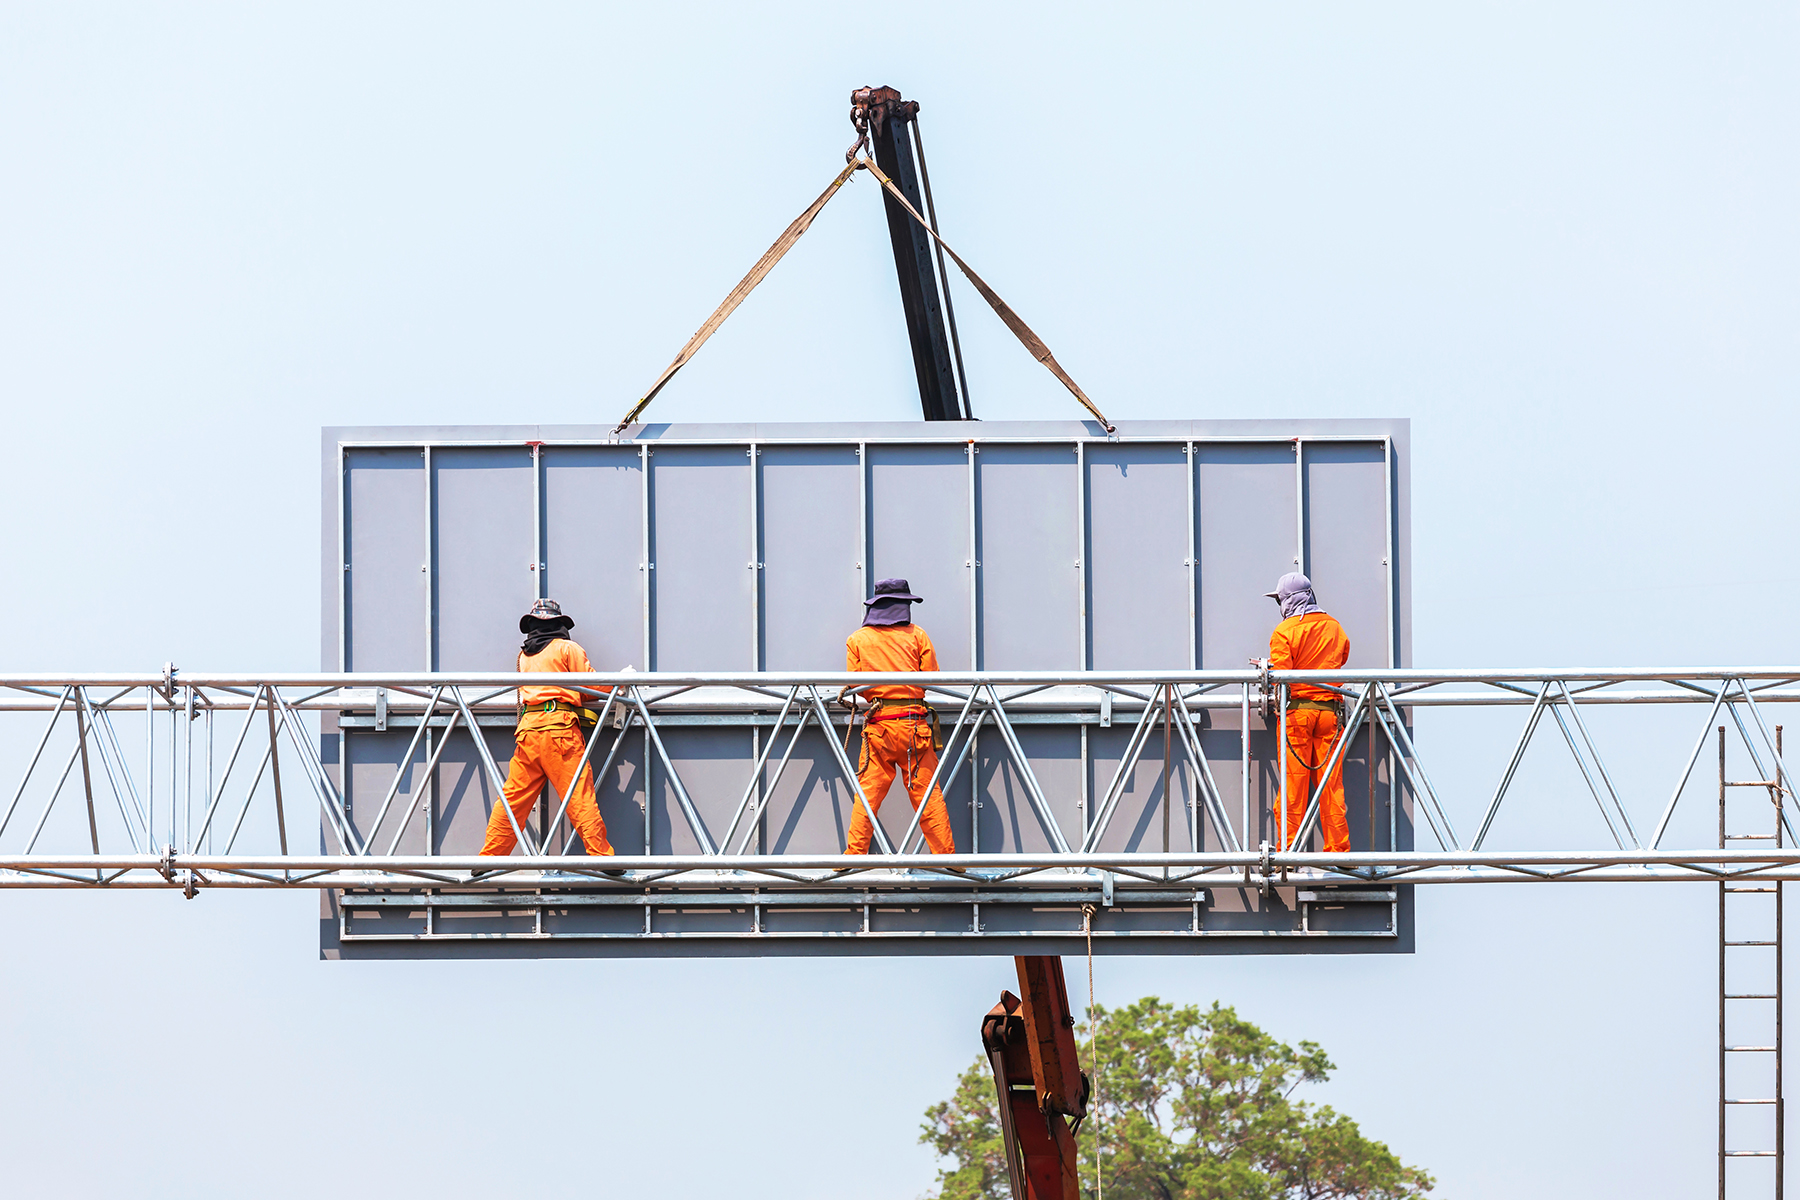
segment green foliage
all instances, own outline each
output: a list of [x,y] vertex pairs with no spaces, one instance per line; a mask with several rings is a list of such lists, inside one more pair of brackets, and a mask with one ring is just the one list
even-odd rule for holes
[[[1079,1131],[1083,1193],[1094,1197],[1098,1142],[1100,1191],[1110,1200],[1389,1200],[1422,1196],[1434,1186],[1430,1175],[1402,1163],[1384,1144],[1363,1137],[1354,1121],[1326,1107],[1291,1098],[1299,1084],[1325,1082],[1334,1066],[1316,1044],[1287,1046],[1217,1003],[1204,1012],[1194,1006],[1176,1008],[1150,996],[1116,1012],[1097,1010],[1096,1062],[1088,1062],[1088,1029],[1078,1030],[1083,1059],[1096,1084],[1089,1117]],[[960,1076],[954,1097],[927,1110],[921,1139],[954,1165],[938,1172],[939,1196],[946,1200],[1011,1200],[991,1071],[984,1056]]]

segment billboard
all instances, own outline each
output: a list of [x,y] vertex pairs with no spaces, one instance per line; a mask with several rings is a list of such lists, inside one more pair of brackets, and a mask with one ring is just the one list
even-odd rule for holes
[[[874,579],[903,576],[924,599],[913,619],[932,636],[943,671],[1084,673],[1237,669],[1266,651],[1277,610],[1263,595],[1285,571],[1304,570],[1352,638],[1351,667],[1410,666],[1408,428],[1406,420],[1124,422],[1112,438],[1081,422],[646,425],[615,441],[600,427],[334,428],[323,431],[322,668],[350,672],[511,671],[519,616],[540,596],[558,599],[597,669],[668,673],[838,672]],[[1002,855],[1082,842],[1104,792],[1116,810],[1093,848],[1125,850],[1186,849],[1275,838],[1268,793],[1276,779],[1274,734],[1253,713],[1247,754],[1239,705],[1195,692],[1195,740],[1215,779],[1149,745],[1118,779],[1142,700],[1072,680],[1014,714],[1011,740],[982,731],[946,793],[959,850]],[[1068,934],[1067,913],[971,921],[962,904],[861,941],[866,915],[800,909],[784,940],[755,912],[658,912],[639,888],[632,905],[589,904],[588,911],[506,917],[493,902],[360,909],[330,900],[323,927],[328,953],[630,953],[911,952],[1007,952],[997,940],[1043,926]],[[779,700],[714,696],[710,706],[670,697],[656,717],[663,755],[647,732],[625,738],[597,784],[610,835],[620,854],[698,854],[728,825],[773,732]],[[1273,935],[1350,922],[1331,949],[1410,948],[1410,898],[1308,914],[1299,898],[1217,890],[1147,919],[1133,950],[1211,951],[1248,945],[1211,932]],[[853,796],[817,728],[796,742],[793,763],[757,805],[746,851],[773,856],[840,851]],[[474,854],[496,794],[473,741],[460,732],[416,785],[425,818],[408,827],[404,853]],[[355,821],[387,790],[418,723],[348,711],[325,722],[324,749]],[[1345,769],[1355,848],[1411,847],[1408,797],[1359,739]],[[480,716],[489,755],[503,768],[511,753],[510,710]],[[540,802],[535,835],[545,846],[569,841]],[[880,814],[896,842],[913,814],[898,800]]]

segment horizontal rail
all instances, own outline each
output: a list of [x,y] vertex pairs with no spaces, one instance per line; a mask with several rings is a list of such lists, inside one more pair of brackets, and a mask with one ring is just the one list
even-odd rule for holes
[[584,856],[518,855],[502,859],[473,856],[251,855],[29,855],[0,858],[0,886],[178,887],[470,888],[668,888],[669,903],[683,902],[676,888],[702,882],[711,887],[826,886],[835,890],[918,889],[921,885],[1061,889],[1076,884],[1128,894],[1131,882],[1103,882],[1103,873],[1131,875],[1148,887],[1343,887],[1358,900],[1370,883],[1645,882],[1800,879],[1800,850],[1771,854],[1711,850],[1674,852],[1356,853],[1044,853],[859,856],[835,855],[640,855],[598,859]]
[[0,673],[0,688],[104,687],[165,689],[170,686],[207,688],[271,686],[285,688],[462,687],[509,687],[529,685],[606,687],[624,685],[643,687],[786,687],[798,684],[832,688],[901,685],[944,687],[995,686],[1088,686],[1217,685],[1275,683],[1387,684],[1405,686],[1457,683],[1530,683],[1548,680],[1588,683],[1646,683],[1676,681],[1781,680],[1800,683],[1800,666],[1635,668],[1379,669],[1296,670],[1020,671],[906,673],[825,671],[801,672],[608,672],[574,673],[463,672],[363,672],[247,673],[198,672],[120,673]]

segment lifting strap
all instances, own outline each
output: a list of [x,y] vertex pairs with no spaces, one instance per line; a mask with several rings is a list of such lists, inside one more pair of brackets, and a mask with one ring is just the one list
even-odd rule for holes
[[649,390],[611,431],[615,437],[633,423],[662,389],[758,285],[805,232],[825,205],[858,169],[868,169],[903,208],[950,257],[1036,361],[1042,363],[1098,421],[1107,434],[1116,433],[1115,427],[1057,362],[1049,348],[972,268],[946,243],[872,160],[858,157],[841,172],[818,198],[791,224],[693,336]]
[[857,165],[867,168],[888,192],[949,256],[1033,357],[1047,368],[1096,418],[1108,435],[1116,432],[1114,427],[1055,359],[1051,351],[1023,321],[939,235],[872,160],[858,158]]
[[806,231],[824,206],[853,175],[858,166],[854,164],[847,166],[818,197],[783,233],[728,295],[720,306],[692,337],[646,393],[611,432],[616,436],[634,421],[672,378],[748,296]]

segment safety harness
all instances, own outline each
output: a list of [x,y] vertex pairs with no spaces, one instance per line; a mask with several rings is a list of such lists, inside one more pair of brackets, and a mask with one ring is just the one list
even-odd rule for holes
[[1284,730],[1283,740],[1289,753],[1311,774],[1319,771],[1330,758],[1330,748],[1335,745],[1337,737],[1343,736],[1346,711],[1343,699],[1325,701],[1306,699],[1293,699],[1288,702],[1288,712],[1306,710],[1331,712],[1335,715],[1338,727],[1326,752],[1325,759],[1318,763],[1311,763],[1300,754]]
[[[943,747],[939,714],[921,699],[903,698],[874,698],[872,710],[865,720],[865,725],[890,720],[924,720],[930,723],[934,751],[941,751]],[[888,709],[899,709],[903,711],[883,711]]]
[[551,699],[539,702],[525,703],[521,702],[516,706],[519,719],[527,714],[540,713],[571,712],[577,715],[578,724],[584,727],[584,731],[597,726],[599,715],[596,710],[564,701]]
[[[553,699],[528,703],[522,701],[522,691],[515,691],[515,729],[527,714],[540,713],[570,712],[576,715],[576,728],[584,737],[598,725],[599,715],[597,710],[561,700]],[[517,668],[523,672],[524,656],[521,652],[516,663]]]

